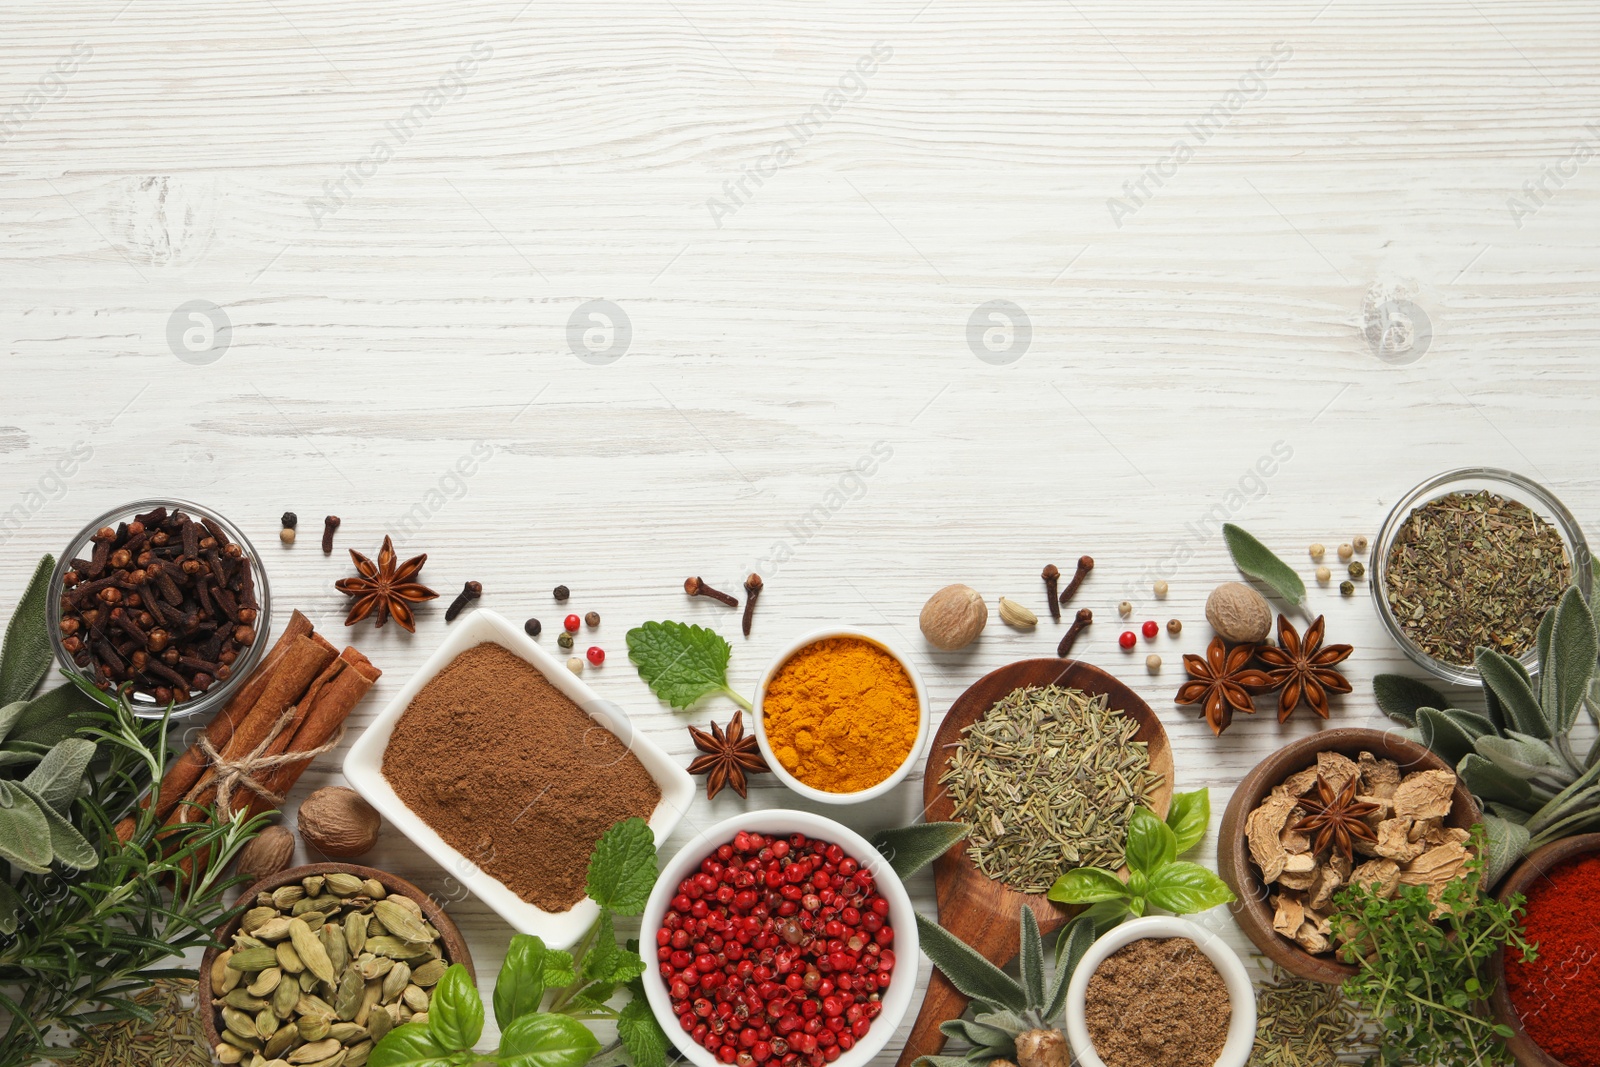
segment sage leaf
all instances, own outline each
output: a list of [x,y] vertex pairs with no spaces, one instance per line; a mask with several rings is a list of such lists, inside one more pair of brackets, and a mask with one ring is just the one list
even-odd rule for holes
[[437,984],[427,1005],[429,1030],[438,1044],[449,1049],[471,1049],[481,1035],[484,1024],[484,1009],[481,997],[465,967],[458,963],[448,968]]
[[600,1049],[598,1040],[583,1023],[568,1016],[549,1013],[536,1013],[518,1018],[503,1034],[498,1063],[503,1067],[581,1067]]
[[1541,684],[1544,708],[1553,732],[1558,736],[1568,733],[1574,725],[1591,679],[1594,675],[1600,648],[1592,615],[1580,592],[1574,587],[1568,589],[1556,607],[1546,614],[1546,618],[1554,615],[1548,660],[1541,666]]
[[1199,843],[1209,828],[1210,813],[1208,789],[1172,795],[1166,823],[1174,832],[1176,840],[1176,855],[1182,855]]
[[1418,709],[1417,728],[1422,736],[1424,745],[1451,764],[1459,762],[1464,755],[1474,751],[1474,735],[1461,727],[1444,712],[1433,708]]
[[940,1055],[925,1055],[917,1058],[913,1063],[912,1067],[972,1067],[978,1061],[962,1056]]
[[36,744],[48,749],[65,739],[73,736],[89,719],[85,713],[94,710],[93,702],[75,686],[68,684],[49,690],[30,701],[25,710],[14,723],[5,743],[8,748],[21,743]]
[[13,725],[26,709],[27,701],[19,700],[6,705],[0,708],[0,742],[3,742]]
[[1055,966],[1056,970],[1043,1018],[1048,1023],[1053,1023],[1064,1009],[1067,991],[1071,978],[1082,959],[1096,938],[1096,927],[1093,917],[1085,914],[1074,919],[1064,928],[1057,942]]
[[1531,837],[1525,826],[1486,813],[1482,819],[1485,829],[1485,885],[1492,888],[1507,874],[1526,851]]
[[916,919],[922,951],[956,988],[971,999],[993,1006],[1020,1012],[1026,1010],[1026,997],[1020,984],[942,927],[918,913]]
[[1374,697],[1381,710],[1388,716],[1406,726],[1414,726],[1417,711],[1422,707],[1439,708],[1447,707],[1448,702],[1443,694],[1425,683],[1402,675],[1392,674],[1378,674],[1373,679]]
[[1532,789],[1526,780],[1506,770],[1474,752],[1462,757],[1457,766],[1457,772],[1469,790],[1485,801],[1496,801],[1521,806],[1526,805],[1532,798]]
[[1263,581],[1284,600],[1293,606],[1299,606],[1305,598],[1306,589],[1303,581],[1296,572],[1253,536],[1236,525],[1225,523],[1222,528],[1227,545],[1237,567],[1244,575]]
[[642,912],[658,874],[653,833],[644,819],[633,817],[614,824],[596,843],[588,866],[586,892],[599,906],[624,916],[638,915]]
[[1043,1008],[1045,999],[1044,952],[1036,915],[1030,906],[1022,905],[1021,912],[1019,947],[1019,971],[1029,1010],[1037,1011]]
[[77,738],[69,738],[57,743],[24,780],[23,784],[56,811],[65,814],[79,791],[85,771],[96,750],[95,742]]
[[547,950],[542,940],[535,935],[516,934],[512,938],[494,988],[493,1003],[497,1025],[502,1031],[518,1017],[538,1011],[545,989],[545,967]]
[[[949,1020],[940,1024],[940,1030],[947,1036],[956,1038],[976,1047],[987,1048],[1004,1047],[1005,1043],[1013,1041],[1012,1034],[1001,1026],[988,1020],[995,1020],[998,1014],[1000,1018],[1022,1018],[1008,1013],[988,1013],[970,1020],[963,1019]],[[1024,1020],[1023,1029],[1028,1028]]]
[[620,1011],[617,1021],[618,1036],[631,1057],[634,1067],[666,1067],[669,1048],[669,1040],[655,1018],[644,995],[637,993]]
[[46,602],[49,582],[55,561],[52,556],[46,555],[40,561],[8,625],[3,643],[0,647],[0,705],[7,705],[27,698],[42,680],[53,658],[53,649],[49,638],[46,614]]
[[956,822],[923,823],[881,831],[872,838],[872,844],[888,861],[896,875],[904,879],[938,858],[967,836],[971,828],[968,824]]
[[99,857],[95,850],[65,816],[44,797],[40,795],[23,783],[12,783],[13,787],[33,801],[43,816],[48,827],[49,842],[55,861],[67,867],[77,870],[92,870],[99,865]]
[[5,878],[0,878],[0,933],[9,935],[15,934],[23,906],[23,900]]
[[1488,736],[1480,737],[1474,742],[1477,753],[1509,772],[1527,779],[1535,777],[1548,771],[1562,769],[1563,764],[1556,752],[1545,742],[1521,734],[1510,737]]
[[1492,649],[1480,648],[1476,656],[1476,665],[1486,687],[1494,692],[1509,726],[1522,733],[1545,740],[1552,737],[1551,726],[1534,694],[1526,672],[1516,660]]
[[1532,812],[1496,801],[1489,801],[1485,805],[1489,812],[1502,819],[1520,826],[1525,826],[1532,816]]
[[0,779],[0,859],[8,860],[29,873],[42,874],[48,870],[53,857],[49,824],[39,806],[12,782]]

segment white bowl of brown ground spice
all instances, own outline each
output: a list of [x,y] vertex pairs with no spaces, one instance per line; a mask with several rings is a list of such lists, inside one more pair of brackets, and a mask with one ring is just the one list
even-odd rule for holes
[[445,641],[356,741],[342,768],[352,787],[452,877],[520,932],[539,936],[549,948],[566,949],[577,942],[598,916],[598,907],[585,893],[587,867],[594,843],[615,823],[634,816],[647,820],[658,848],[682,819],[697,790],[693,779],[676,761],[634,729],[626,712],[600,695],[501,615],[480,609],[454,622]]
[[1066,1035],[1078,1067],[1245,1067],[1253,1049],[1257,1021],[1254,987],[1239,956],[1221,938],[1193,922],[1176,917],[1152,916],[1128,921],[1101,936],[1083,957],[1067,989]]

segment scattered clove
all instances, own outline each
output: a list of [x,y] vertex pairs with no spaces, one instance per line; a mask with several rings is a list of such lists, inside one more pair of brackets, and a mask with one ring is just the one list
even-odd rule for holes
[[747,638],[750,634],[754,608],[757,597],[763,588],[763,582],[759,574],[751,573],[744,583],[744,589],[746,593],[746,600],[742,620],[742,632]]
[[333,548],[333,540],[335,531],[339,528],[341,521],[337,515],[328,515],[325,519],[325,525],[322,538],[322,549],[325,555],[331,555]]
[[1091,609],[1079,609],[1074,620],[1059,644],[1057,652],[1059,658],[1067,658],[1079,634],[1092,623],[1093,618]]
[[1059,603],[1063,606],[1069,603],[1088,574],[1094,568],[1094,561],[1092,557],[1085,555],[1078,558],[1076,571],[1059,598]]
[[1058,567],[1053,564],[1047,564],[1043,569],[1041,576],[1046,586],[1047,600],[1052,621],[1060,621],[1060,606],[1058,599],[1057,587],[1060,574]]
[[446,610],[445,619],[447,623],[452,622],[469,603],[480,598],[482,594],[482,587],[480,582],[474,581],[467,581],[462,590]]
[[685,580],[684,585],[685,592],[690,596],[704,596],[714,599],[736,609],[739,605],[738,599],[728,594],[718,591],[707,585],[698,577],[692,577]]

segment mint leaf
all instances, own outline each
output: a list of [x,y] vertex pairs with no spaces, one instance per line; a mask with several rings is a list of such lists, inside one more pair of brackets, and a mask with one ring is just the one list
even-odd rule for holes
[[652,831],[643,819],[633,817],[613,825],[598,841],[592,854],[588,869],[586,893],[602,907],[620,915],[629,916],[641,914],[657,877],[656,852]]
[[727,668],[732,648],[720,635],[706,628],[670,621],[644,623],[625,634],[630,657],[642,678],[658,697],[678,709],[687,708],[706,695],[721,691],[749,711],[751,704],[727,686]]
[[503,1067],[580,1067],[593,1057],[600,1047],[597,1039],[582,1023],[567,1016],[549,1013],[536,1013],[520,1017],[503,1033],[498,1062]]
[[503,1030],[518,1017],[538,1011],[547,984],[544,978],[548,952],[541,938],[532,935],[516,934],[512,939],[494,988],[493,1003],[497,1025]]
[[1234,896],[1225,883],[1215,874],[1203,867],[1186,861],[1175,861],[1167,864],[1151,874],[1146,893],[1149,902],[1175,914],[1188,914],[1206,910],[1214,906],[1232,901]]
[[1300,605],[1306,596],[1306,587],[1298,574],[1257,539],[1236,525],[1225,523],[1222,528],[1226,542],[1237,568],[1245,575],[1260,580],[1270,587],[1284,600],[1294,606]]
[[46,604],[49,582],[55,563],[53,557],[46,555],[40,561],[8,625],[3,643],[0,647],[0,707],[28,698],[45,674],[53,658],[53,649],[49,638],[46,617]]
[[1203,838],[1209,827],[1210,813],[1208,788],[1192,792],[1173,794],[1166,822],[1176,835],[1176,854],[1181,855],[1193,848]]
[[481,997],[465,967],[456,963],[448,969],[437,984],[428,1005],[428,1027],[434,1038],[443,1047],[450,1050],[471,1049],[481,1035],[484,1023],[484,1009]]
[[667,1036],[656,1021],[647,1002],[642,995],[635,995],[622,1010],[617,1021],[618,1036],[631,1056],[635,1067],[665,1067],[669,1048]]
[[571,985],[576,979],[574,961],[571,953],[561,950],[547,950],[544,960],[544,984],[546,989],[556,989]]

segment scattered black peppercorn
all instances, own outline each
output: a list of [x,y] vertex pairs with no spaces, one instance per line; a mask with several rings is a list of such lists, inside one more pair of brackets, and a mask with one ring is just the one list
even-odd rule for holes
[[285,511],[282,516],[281,520],[281,524],[284,528],[293,529],[297,527],[298,519],[296,513],[289,511]]
[[481,583],[474,581],[469,581],[464,584],[463,589],[447,609],[444,620],[448,623],[452,622],[460,613],[468,603],[481,597],[482,591]]
[[584,620],[587,626],[591,628],[597,627],[601,622],[599,612],[591,611],[585,614]]
[[558,602],[564,602],[570,597],[570,591],[568,587],[564,585],[559,585],[554,588],[553,593],[554,599]]
[[574,645],[573,635],[569,632],[564,630],[558,637],[558,643],[561,648],[566,649],[571,649]]
[[524,624],[524,631],[531,637],[537,638],[540,634],[542,630],[542,625],[537,618],[528,618]]

